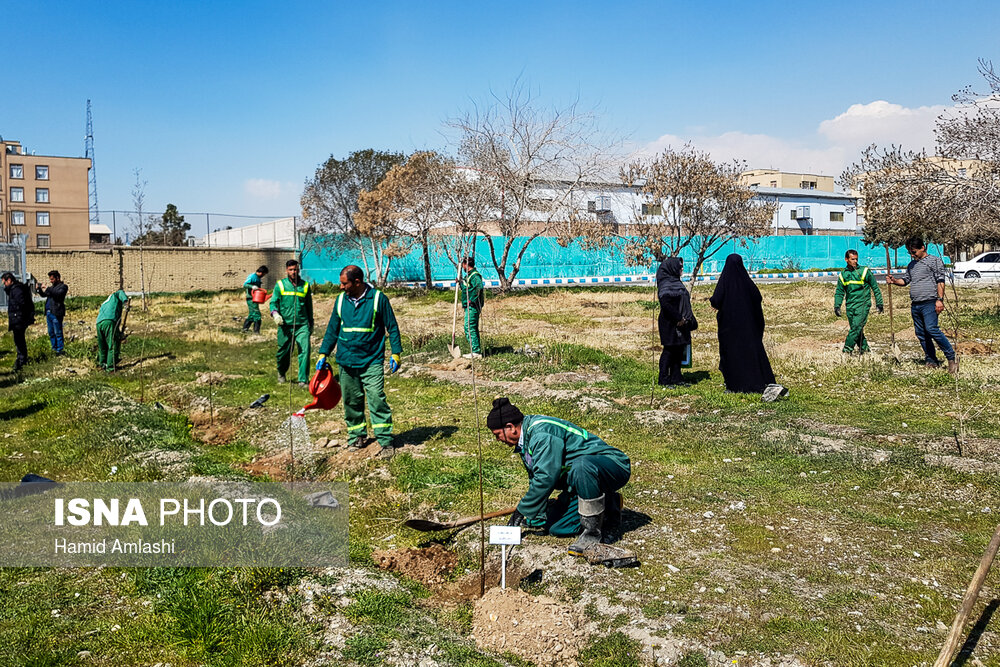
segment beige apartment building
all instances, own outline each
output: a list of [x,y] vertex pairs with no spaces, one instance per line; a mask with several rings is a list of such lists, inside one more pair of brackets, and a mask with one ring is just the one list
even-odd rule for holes
[[88,173],[91,166],[90,159],[29,154],[19,142],[0,139],[0,242],[11,242],[15,235],[27,234],[27,249],[46,249],[77,250],[90,248]]
[[835,192],[834,177],[816,174],[794,173],[770,169],[754,169],[741,172],[740,179],[742,184],[752,187],[788,189],[815,190],[826,192]]

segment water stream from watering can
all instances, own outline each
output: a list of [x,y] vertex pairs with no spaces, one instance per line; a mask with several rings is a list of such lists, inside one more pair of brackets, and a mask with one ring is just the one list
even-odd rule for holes
[[306,453],[312,451],[312,443],[306,419],[302,416],[293,415],[283,422],[275,434],[274,441],[279,449],[290,450],[294,456],[300,457]]

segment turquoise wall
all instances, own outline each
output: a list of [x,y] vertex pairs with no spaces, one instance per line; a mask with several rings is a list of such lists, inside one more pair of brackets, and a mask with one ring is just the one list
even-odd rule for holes
[[[854,249],[859,252],[861,265],[885,266],[885,249],[866,247],[860,237],[830,236],[767,236],[741,247],[737,241],[730,242],[704,264],[703,273],[720,272],[727,255],[734,252],[740,254],[751,271],[785,268],[791,265],[801,270],[820,269],[843,266],[845,250]],[[619,252],[609,249],[585,250],[575,242],[564,248],[551,237],[539,237],[530,243],[521,262],[518,278],[541,278],[639,275],[654,271],[656,266],[627,266]],[[364,267],[359,254],[309,250],[303,252],[303,272],[309,281],[338,283],[340,269],[350,263]],[[416,247],[408,256],[393,260],[389,276],[389,281],[423,281],[423,264],[420,249]],[[477,267],[486,280],[497,279],[485,239],[479,238],[476,249]],[[432,273],[435,281],[454,277],[454,268],[443,254],[432,253]],[[508,262],[508,272],[516,253],[528,238],[519,236],[514,242]],[[686,250],[680,254],[684,257],[686,272],[693,267],[694,254]],[[901,248],[898,252],[898,260],[904,267],[909,255]],[[942,255],[941,246],[933,246],[929,249],[932,254]],[[499,250],[503,241],[502,237],[493,237]]]

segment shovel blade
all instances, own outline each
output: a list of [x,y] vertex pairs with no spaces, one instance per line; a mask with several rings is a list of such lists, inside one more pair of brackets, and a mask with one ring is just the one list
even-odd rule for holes
[[410,519],[404,522],[405,526],[418,531],[425,532],[444,530],[448,529],[447,525],[443,523],[420,519]]
[[462,355],[461,348],[453,345],[449,345],[448,348],[449,352],[454,359],[459,359]]

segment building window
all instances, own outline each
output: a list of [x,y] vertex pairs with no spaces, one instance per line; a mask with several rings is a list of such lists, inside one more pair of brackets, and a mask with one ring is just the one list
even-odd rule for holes
[[24,202],[24,189],[20,187],[11,187],[10,190],[10,202]]
[[647,216],[651,215],[660,216],[663,214],[661,204],[647,204],[643,203],[642,206],[642,215]]
[[966,177],[967,172],[967,168],[959,168],[958,171],[958,175],[961,177]]
[[813,181],[801,181],[800,186],[801,189],[816,189],[817,183]]
[[36,237],[36,247],[41,249],[45,249],[50,248],[50,235],[46,234],[37,234]]
[[830,211],[830,222],[844,222],[844,213],[842,212]]
[[777,181],[772,180],[771,182],[770,180],[770,187],[777,187]]
[[50,221],[49,212],[44,212],[40,211],[36,213],[36,226],[50,226]]
[[19,164],[10,164],[10,178],[15,179],[23,179],[23,165]]
[[792,208],[790,211],[790,219],[792,220],[796,220],[798,219],[797,212],[796,208]]
[[25,225],[25,215],[24,211],[11,211],[11,225]]
[[49,180],[49,170],[48,166],[44,165],[37,165],[35,168],[35,176],[36,180]]
[[36,203],[49,203],[49,188],[36,188]]

